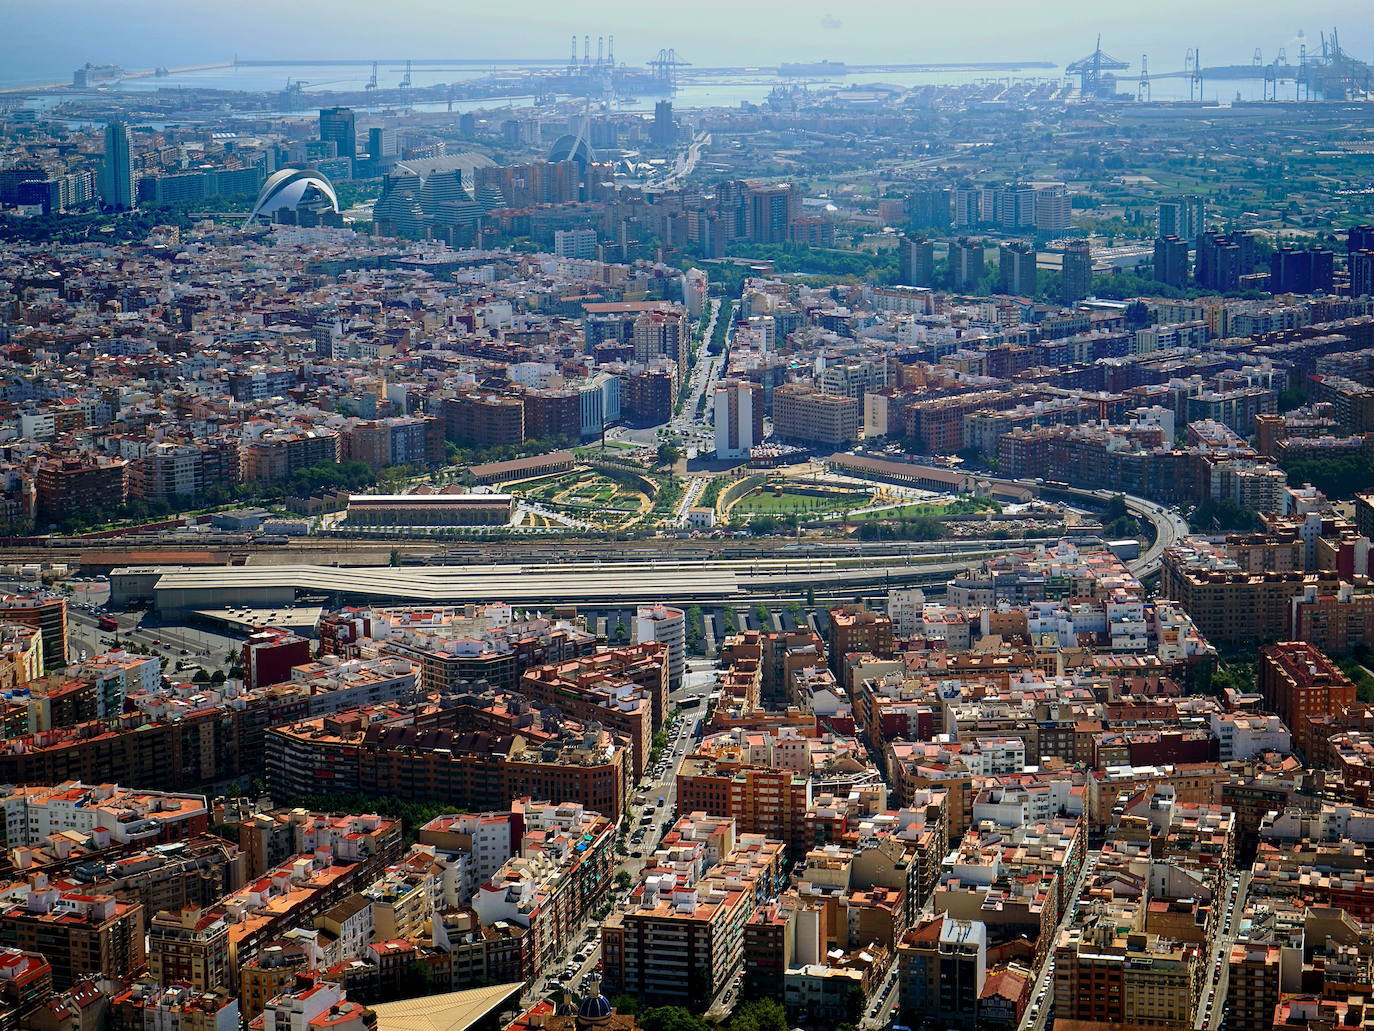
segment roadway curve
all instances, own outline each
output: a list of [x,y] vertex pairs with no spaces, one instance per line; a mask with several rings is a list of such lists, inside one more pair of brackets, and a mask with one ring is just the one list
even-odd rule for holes
[[998,479],[993,482],[1027,488],[1040,493],[1049,493],[1101,504],[1118,495],[1124,498],[1128,512],[1137,518],[1150,523],[1154,530],[1154,540],[1140,556],[1127,564],[1136,578],[1143,579],[1159,571],[1165,550],[1189,533],[1188,524],[1179,513],[1168,507],[1146,499],[1116,491],[1073,487],[1063,484],[1021,479],[1014,480]]

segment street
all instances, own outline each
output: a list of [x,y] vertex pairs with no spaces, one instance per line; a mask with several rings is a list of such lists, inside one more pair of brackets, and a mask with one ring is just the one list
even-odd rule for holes
[[[619,906],[629,893],[613,885],[623,871],[635,883],[663,834],[676,820],[676,776],[682,761],[691,749],[697,726],[705,714],[705,701],[716,681],[715,664],[708,660],[689,660],[682,685],[670,694],[670,704],[675,707],[692,698],[695,703],[683,710],[676,724],[668,733],[668,744],[656,767],[650,769],[636,785],[626,814],[631,826],[627,849],[612,875],[611,901]],[[564,946],[557,959],[528,990],[521,1003],[526,1008],[562,988],[580,994],[590,976],[601,964],[599,922],[590,919]]]
[[695,169],[700,159],[702,149],[711,143],[711,135],[703,132],[695,135],[688,148],[677,156],[671,169],[667,174],[646,183],[647,189],[666,189],[677,188]]
[[1030,1004],[1020,1026],[1021,1031],[1043,1031],[1053,1009],[1054,945],[1060,935],[1072,922],[1077,912],[1081,892],[1094,871],[1097,863],[1098,853],[1088,849],[1080,874],[1072,888],[1065,896],[1069,902],[1052,934],[1049,952],[1033,986]]
[[[83,604],[101,605],[108,596],[107,590],[103,599],[91,594],[91,601],[78,603],[73,599],[68,608],[69,657],[73,662],[132,644],[143,646],[164,657],[164,673],[173,674],[178,667],[193,671],[198,667],[210,672],[228,669],[227,657],[232,652],[236,657],[242,645],[241,639],[197,627],[183,626],[142,626],[143,612],[99,612],[77,606]],[[112,619],[119,625],[117,630],[103,630],[97,625],[101,617]]]
[[687,383],[684,387],[685,395],[680,411],[666,423],[651,427],[632,428],[618,426],[608,430],[606,436],[609,441],[620,441],[652,447],[663,440],[675,436],[686,438],[687,445],[707,450],[713,449],[710,406],[708,402],[699,421],[696,414],[702,405],[702,397],[710,398],[716,381],[724,368],[724,355],[711,355],[706,352],[723,305],[719,299],[710,299],[710,317],[700,337],[700,348]]
[[1221,900],[1222,906],[1217,930],[1203,955],[1203,983],[1199,991],[1199,1002],[1194,1027],[1198,1029],[1214,1029],[1220,1026],[1224,1014],[1228,979],[1230,950],[1235,941],[1235,931],[1244,906],[1244,898],[1250,875],[1249,870],[1228,874]]

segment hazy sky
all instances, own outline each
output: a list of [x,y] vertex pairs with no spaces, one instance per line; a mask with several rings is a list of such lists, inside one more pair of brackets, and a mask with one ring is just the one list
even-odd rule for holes
[[1309,0],[1299,5],[1266,0],[1143,0],[1109,3],[1093,0],[682,0],[522,0],[507,4],[468,0],[0,0],[0,77],[9,80],[66,78],[82,62],[118,63],[130,68],[254,57],[558,57],[567,53],[569,34],[606,34],[615,34],[617,59],[638,64],[670,45],[694,64],[710,65],[821,59],[902,62],[1023,59],[1064,63],[1091,52],[1096,34],[1102,32],[1104,49],[1136,67],[1143,52],[1157,71],[1181,68],[1187,47],[1200,46],[1204,63],[1248,63],[1257,46],[1268,62],[1282,45],[1296,63],[1298,29],[1306,29],[1312,51],[1319,49],[1318,31],[1339,26],[1344,47],[1357,56],[1374,59],[1374,28],[1361,10],[1370,0]]

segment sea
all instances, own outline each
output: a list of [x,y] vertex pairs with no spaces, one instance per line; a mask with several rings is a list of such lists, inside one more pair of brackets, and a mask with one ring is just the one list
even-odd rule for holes
[[[926,85],[959,85],[990,82],[1017,84],[1065,81],[1061,68],[1041,68],[995,73],[984,70],[858,72],[826,79],[781,78],[772,67],[719,74],[685,71],[672,98],[677,109],[735,107],[763,102],[778,85],[805,85],[813,91],[882,84],[908,88]],[[362,91],[373,71],[371,62],[354,65],[227,65],[123,80],[106,88],[133,92],[185,88],[258,92],[283,91],[297,83],[301,91],[292,108],[274,113],[285,116],[305,113],[331,102],[330,93]],[[467,83],[489,76],[516,86],[531,81],[531,74],[508,65],[491,64],[439,67],[411,66],[411,82],[416,88]],[[1203,81],[1201,100],[1216,104],[1265,99],[1266,84],[1262,78]],[[493,111],[530,105],[534,97],[531,93],[478,100],[416,102],[412,107],[421,111]],[[1186,78],[1165,78],[1151,82],[1152,100],[1192,100]],[[617,97],[609,106],[616,111],[650,111],[661,96],[645,90],[641,95]],[[398,86],[406,70],[402,63],[386,62],[377,65],[377,82],[388,90]],[[51,93],[30,98],[25,106],[48,108],[74,95]],[[1296,84],[1280,83],[1278,99],[1296,99]],[[1127,72],[1117,80],[1121,91],[1132,91],[1136,85]],[[354,104],[356,111],[393,109],[394,104],[371,108]],[[261,118],[265,112],[254,112],[250,117]]]

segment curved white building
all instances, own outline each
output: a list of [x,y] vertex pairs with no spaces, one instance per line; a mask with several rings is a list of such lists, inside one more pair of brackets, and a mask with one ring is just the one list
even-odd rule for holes
[[277,212],[284,209],[296,210],[307,199],[322,199],[327,201],[334,212],[339,213],[338,198],[332,185],[324,175],[315,169],[287,168],[278,171],[266,180],[248,220],[250,224],[260,216],[272,221]]

